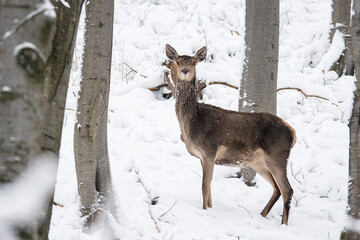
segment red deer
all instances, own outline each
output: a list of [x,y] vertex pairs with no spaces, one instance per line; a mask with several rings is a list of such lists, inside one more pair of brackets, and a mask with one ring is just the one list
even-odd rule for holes
[[283,199],[283,207],[282,224],[288,224],[290,205],[293,192],[287,177],[287,163],[290,152],[296,140],[295,130],[281,118],[268,113],[249,113],[232,111],[206,104],[197,102],[196,72],[194,67],[206,58],[207,48],[203,47],[196,52],[194,56],[179,55],[174,48],[166,44],[166,56],[176,64],[175,72],[176,80],[175,108],[181,131],[181,138],[190,154],[200,159],[203,172],[202,185],[203,209],[212,208],[211,186],[214,164],[230,165],[243,167],[248,166],[252,168],[271,184],[273,188],[273,193],[269,201],[261,213],[263,217],[267,216],[272,207],[281,195]]

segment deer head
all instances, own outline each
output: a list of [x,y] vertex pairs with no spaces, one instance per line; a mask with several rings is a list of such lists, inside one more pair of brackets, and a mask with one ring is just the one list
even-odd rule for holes
[[176,76],[178,76],[178,80],[186,81],[190,81],[194,79],[196,74],[195,72],[195,68],[198,62],[202,61],[206,58],[207,50],[206,46],[203,47],[196,52],[194,56],[190,56],[184,55],[179,56],[177,52],[173,47],[168,44],[166,44],[166,54],[168,58],[174,62],[176,66],[174,69],[176,72]]

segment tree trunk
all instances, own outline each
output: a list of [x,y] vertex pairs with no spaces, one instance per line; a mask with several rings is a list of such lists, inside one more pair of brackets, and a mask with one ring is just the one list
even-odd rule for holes
[[[239,111],[246,112],[266,112],[276,114],[276,99],[277,79],[278,63],[279,41],[279,0],[270,0],[266,1],[260,0],[246,0],[246,32],[245,39],[246,43],[245,58],[246,56],[240,87]],[[241,172],[247,185],[254,185],[255,171],[248,167]]]
[[351,0],[333,0],[332,7],[333,11],[332,12],[332,21],[333,27],[331,30],[331,34],[330,39],[333,40],[334,35],[336,31],[340,31],[343,36],[345,44],[345,50],[341,55],[337,62],[332,65],[331,70],[335,71],[340,77],[343,73],[346,75],[354,75],[354,66],[352,50],[351,42],[350,21],[351,15],[350,17],[351,11]]
[[[60,2],[57,3],[56,13],[57,17],[56,24],[56,28],[52,43],[52,49],[47,60],[47,65],[45,70],[44,93],[43,102],[44,120],[42,132],[42,149],[55,153],[58,159],[59,154],[63,123],[64,112],[66,101],[70,73],[79,20],[82,5],[84,0],[74,0],[68,1],[70,8],[66,7]],[[53,188],[50,201],[49,202],[46,216],[39,230],[40,239],[47,239],[51,218],[53,202],[54,188]]]
[[85,44],[84,49],[81,88],[79,92],[79,96],[77,110],[77,122],[75,126],[74,144],[76,169],[78,185],[78,191],[82,207],[81,209],[82,215],[87,217],[87,223],[91,224],[100,210],[109,210],[113,212],[111,179],[107,143],[107,120],[111,65],[113,22],[113,0],[105,0],[101,1],[90,1],[86,6]]
[[348,203],[347,212],[349,219],[349,223],[342,235],[341,239],[351,240],[360,239],[360,234],[359,230],[351,226],[354,221],[359,222],[360,220],[360,145],[360,129],[359,125],[360,119],[360,0],[353,0],[353,7],[354,15],[352,16],[351,31],[353,50],[355,69],[355,75],[357,79],[356,83],[356,89],[354,93],[354,99],[351,119],[349,124],[350,132],[349,161],[349,178]]
[[[55,160],[54,156],[39,161],[39,156],[44,156],[47,151],[42,148],[42,125],[45,119],[42,105],[43,87],[45,72],[46,60],[51,49],[52,31],[55,24],[55,18],[51,16],[52,10],[37,0],[30,0],[26,1],[1,1],[0,12],[0,120],[0,183],[4,184],[17,181],[23,178],[24,172],[39,162]],[[34,217],[32,222],[14,223],[11,227],[19,239],[38,239],[43,232],[41,216],[46,212],[46,207]],[[55,174],[52,174],[47,182],[52,185],[55,181]],[[39,192],[33,192],[34,196]],[[19,216],[21,221],[23,216]]]

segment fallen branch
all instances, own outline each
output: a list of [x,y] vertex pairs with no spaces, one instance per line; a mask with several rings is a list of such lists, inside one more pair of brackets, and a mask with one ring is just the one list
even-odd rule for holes
[[[131,67],[131,66],[126,63],[123,64],[125,65],[129,68],[130,68],[131,71],[127,74],[127,75],[131,73],[132,72],[134,72],[138,74],[138,72],[139,71],[137,71]],[[148,77],[142,74],[139,74],[141,77],[146,78]]]
[[164,213],[162,215],[161,214],[159,218],[163,217],[165,215],[170,211],[171,211],[171,210],[175,205],[177,202],[176,200],[172,206],[171,206],[169,210],[168,210]]
[[293,166],[292,162],[290,162],[290,166],[291,174],[297,182],[301,185],[302,185],[301,181],[297,178],[297,176],[300,172],[302,170],[299,170],[295,175],[293,171]]
[[246,209],[246,208],[239,204],[237,204],[239,207],[243,209],[248,213],[251,218],[252,220],[253,218],[253,217],[248,209]]
[[[316,95],[310,95],[305,93],[302,89],[293,87],[283,87],[285,88],[281,88],[277,89],[277,91],[286,90],[294,90],[298,91],[303,94],[304,97],[305,95],[305,98],[313,97],[314,98],[318,98],[323,100],[330,101],[328,98],[323,97]],[[334,104],[333,102],[332,104]]]
[[161,232],[158,226],[156,221],[153,216],[151,210],[151,208],[149,208],[149,214],[154,223],[158,233],[160,233]]
[[140,174],[139,176],[139,171],[135,171],[134,169],[135,174],[136,173],[138,180],[139,184],[140,182],[146,192],[150,201],[149,202],[149,209],[148,214],[149,212],[150,217],[154,223],[155,226],[158,233],[160,233],[160,230],[155,219],[154,218],[152,214],[151,207],[152,203],[156,202],[152,205],[155,205],[157,201],[157,200],[159,197],[157,196],[153,198],[152,199],[151,193],[152,192],[148,190],[145,185],[141,179]]
[[224,85],[235,89],[240,89],[238,87],[228,83],[219,81],[213,81],[208,83],[209,85],[218,84]]
[[56,202],[53,202],[53,205],[61,207],[63,207],[65,206]]
[[166,87],[169,85],[166,83],[162,83],[164,84],[161,84],[155,87],[149,88],[147,88],[151,91],[157,91],[161,89],[162,87]]

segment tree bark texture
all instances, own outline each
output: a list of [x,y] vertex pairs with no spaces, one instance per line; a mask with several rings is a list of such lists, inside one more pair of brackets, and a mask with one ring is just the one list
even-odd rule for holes
[[351,15],[350,17],[351,11],[351,0],[333,0],[332,5],[332,22],[333,26],[331,30],[331,34],[330,39],[332,40],[336,31],[340,31],[343,36],[345,45],[345,49],[340,57],[337,62],[332,65],[331,70],[335,71],[340,77],[343,73],[346,75],[354,75],[354,66],[351,40],[350,21]]
[[[358,222],[360,221],[360,145],[360,129],[359,125],[360,121],[360,0],[353,0],[353,7],[354,15],[352,16],[351,31],[353,50],[355,69],[356,83],[356,89],[354,93],[354,99],[351,119],[349,124],[350,132],[349,163],[349,179],[348,202],[347,212],[350,222],[354,220]],[[347,226],[342,235],[342,239],[351,240],[360,239],[360,233],[358,228],[356,232],[351,226]]]
[[[245,61],[240,88],[239,111],[246,112],[266,112],[276,114],[276,99],[278,63],[279,45],[279,0],[270,0],[266,1],[260,0],[246,0],[246,30],[245,39],[246,43],[245,56]],[[247,185],[254,185],[255,171],[248,167],[242,170],[242,175]]]
[[[52,10],[46,8],[42,1],[34,0],[22,1],[18,0],[12,1],[2,0],[0,4],[0,120],[0,183],[4,184],[15,181],[27,168],[33,164],[32,160],[43,154],[42,143],[42,128],[45,118],[42,106],[43,96],[43,89],[46,61],[50,51],[53,30],[55,23],[55,18],[48,15]],[[16,231],[20,239],[40,239],[43,235],[47,240],[47,230],[44,224],[42,215],[47,211],[45,210],[34,217],[33,223],[22,225],[15,224]]]
[[112,192],[107,141],[107,124],[108,104],[110,85],[111,62],[112,46],[113,24],[113,8],[114,4],[113,0],[104,0],[100,1],[91,1],[86,4],[85,44],[84,49],[81,88],[79,94],[77,110],[77,122],[75,126],[74,144],[76,169],[78,185],[78,191],[82,207],[81,211],[83,216],[88,216],[88,223],[92,221],[95,213],[101,206],[103,202],[106,208],[111,208]]
[[50,32],[55,20],[43,14],[38,14],[29,19],[20,26],[16,23],[16,19],[26,19],[29,14],[37,10],[36,4],[40,2],[36,0],[30,0],[25,3],[22,1],[9,1],[1,2],[0,15],[0,117],[0,165],[0,182],[10,182],[22,172],[26,169],[29,160],[40,153],[41,128],[41,123],[43,119],[42,103],[43,85],[46,55],[50,48]]
[[[48,151],[54,152],[59,157],[60,146],[63,124],[63,120],[70,74],[79,20],[83,0],[69,0],[70,9],[59,2],[56,3],[56,27],[52,43],[52,46],[50,54],[47,61],[45,72],[43,103],[44,119],[42,131],[42,149]],[[45,219],[43,221],[39,230],[41,239],[47,239],[49,231],[53,204],[53,197],[55,189],[54,187],[47,207]]]

